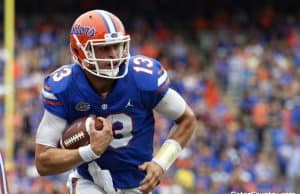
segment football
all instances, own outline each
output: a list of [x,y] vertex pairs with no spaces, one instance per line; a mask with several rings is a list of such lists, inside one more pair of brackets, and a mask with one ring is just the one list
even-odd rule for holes
[[76,120],[64,130],[59,142],[61,147],[65,149],[76,149],[82,146],[89,144],[89,129],[88,127],[91,120],[95,120],[95,129],[98,130],[102,130],[103,126],[103,124],[101,120],[97,119],[96,120],[94,116],[90,116],[86,117],[83,117]]

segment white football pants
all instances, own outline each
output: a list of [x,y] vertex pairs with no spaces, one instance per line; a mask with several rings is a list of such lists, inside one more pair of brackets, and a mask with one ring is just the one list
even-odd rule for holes
[[89,172],[93,178],[94,182],[91,181],[83,178],[76,172],[78,171],[73,171],[69,176],[67,184],[68,189],[70,194],[142,194],[142,192],[138,189],[140,188],[127,189],[123,189],[116,191],[113,186],[112,178],[109,171],[107,170],[103,170],[98,166],[96,162],[91,162],[93,163],[90,163],[88,168]]

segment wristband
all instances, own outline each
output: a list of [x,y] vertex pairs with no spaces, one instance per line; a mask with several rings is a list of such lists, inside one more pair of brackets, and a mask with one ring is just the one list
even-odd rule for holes
[[176,141],[172,139],[167,139],[169,140],[166,140],[159,150],[155,156],[155,157],[151,160],[155,162],[160,166],[161,166],[164,171],[167,171],[172,164],[180,153],[182,149],[181,145]]
[[79,154],[82,159],[86,162],[88,162],[96,159],[100,157],[102,155],[97,155],[92,149],[90,143],[89,145],[83,146],[78,149],[79,150]]

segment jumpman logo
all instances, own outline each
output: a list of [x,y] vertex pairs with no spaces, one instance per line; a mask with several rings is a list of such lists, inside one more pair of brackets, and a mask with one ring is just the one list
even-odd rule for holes
[[131,102],[131,99],[129,99],[127,104],[126,104],[125,108],[133,107],[134,106]]

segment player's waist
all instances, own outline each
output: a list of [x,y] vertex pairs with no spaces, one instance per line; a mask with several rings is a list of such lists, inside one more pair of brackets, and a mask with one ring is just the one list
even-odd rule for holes
[[118,172],[130,169],[131,170],[137,169],[139,165],[143,163],[152,159],[152,150],[150,151],[145,151],[141,152],[141,151],[132,150],[128,148],[126,151],[114,150],[109,150],[107,151],[99,158],[95,161],[104,169],[108,169],[111,171],[116,171]]
[[[115,188],[122,189],[129,189],[137,187],[139,187],[140,182],[142,181],[145,176],[145,174],[144,172],[139,170],[136,168],[128,168],[123,170],[107,169],[108,170],[109,170],[112,177],[113,183]],[[94,182],[93,177],[91,173],[88,169],[88,166],[84,165],[81,166],[77,168],[77,172],[81,177],[89,180],[93,182]]]

